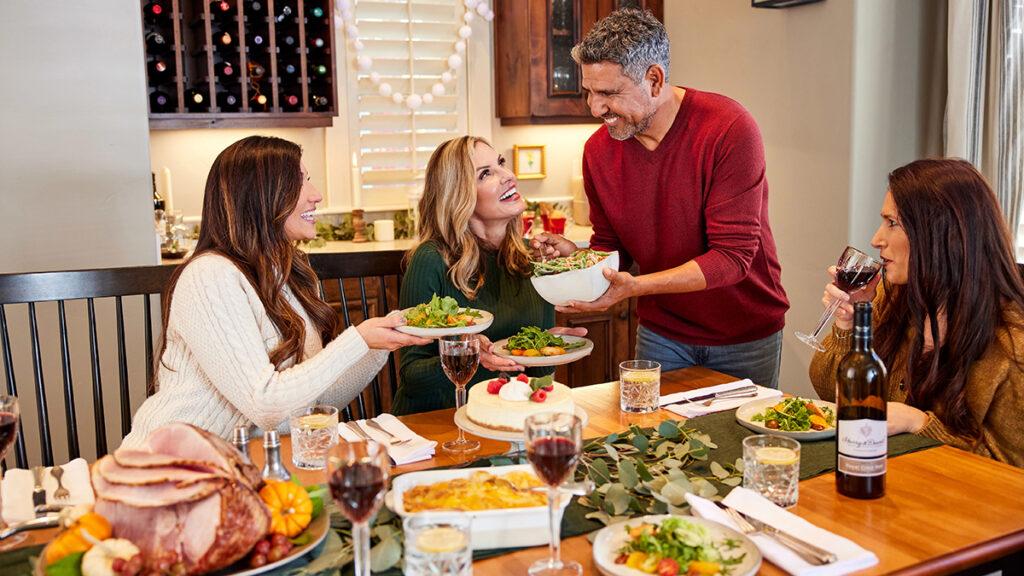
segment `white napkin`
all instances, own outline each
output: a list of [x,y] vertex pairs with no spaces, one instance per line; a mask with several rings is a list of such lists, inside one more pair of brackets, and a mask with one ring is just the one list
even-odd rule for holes
[[718,385],[705,387],[689,391],[670,394],[661,397],[659,403],[663,408],[687,418],[692,418],[716,412],[734,409],[748,402],[765,398],[779,397],[783,395],[780,390],[772,389],[757,385],[757,396],[717,400],[709,406],[704,406],[702,402],[688,403],[686,399],[713,393],[724,392],[747,386],[754,385],[752,381],[747,379]]
[[[429,440],[416,434],[392,414],[382,414],[372,420],[400,440],[412,440],[403,444],[397,445],[390,445],[391,438],[384,433],[369,426],[362,420],[358,421],[362,430],[372,438],[386,446],[390,457],[396,465],[401,465],[428,459],[434,455],[437,442]],[[340,436],[346,441],[353,442],[363,439],[344,423],[339,423],[338,428]]]
[[[35,485],[32,471],[14,468],[4,473],[2,484],[2,502],[3,520],[9,523],[13,523],[32,519],[36,517],[32,500],[32,491]],[[92,504],[95,500],[90,478],[89,466],[83,458],[78,458],[62,466],[64,473],[61,484],[70,492],[69,498],[58,501],[52,496],[57,487],[57,482],[50,473],[51,469],[46,467],[42,483],[46,493],[46,503],[51,504]]]
[[[801,576],[829,576],[846,574],[874,566],[879,562],[877,556],[848,539],[821,528],[774,504],[756,492],[742,487],[735,487],[722,502],[746,515],[757,519],[802,540],[810,542],[835,554],[839,560],[821,567],[810,564],[772,537],[762,534],[749,537],[766,558],[790,574]],[[693,514],[738,530],[735,524],[726,512],[709,500],[692,494],[685,494]]]

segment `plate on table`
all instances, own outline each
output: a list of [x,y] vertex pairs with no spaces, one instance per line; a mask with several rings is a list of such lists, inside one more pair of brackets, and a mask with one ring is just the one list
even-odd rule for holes
[[[657,524],[673,515],[649,515],[628,520],[610,525],[600,530],[595,537],[593,545],[593,558],[601,573],[610,576],[643,576],[648,573],[615,562],[619,550],[629,538],[626,529],[643,523]],[[686,516],[676,516],[685,521],[705,528],[713,542],[721,542],[727,540],[735,540],[739,546],[731,550],[723,551],[725,558],[734,558],[743,555],[742,562],[731,566],[730,576],[747,576],[756,574],[762,563],[761,553],[748,537],[728,527],[702,518]]]
[[[417,327],[406,325],[402,325],[395,328],[398,331],[407,334],[427,338],[435,338],[466,334],[476,334],[484,331],[493,323],[493,315],[489,312],[481,310],[474,310],[482,316],[475,320],[473,325],[452,327],[432,328]],[[402,310],[403,316],[413,308]]]
[[[270,571],[283,566],[305,555],[317,547],[326,537],[330,529],[330,515],[326,510],[312,520],[310,524],[302,534],[309,533],[312,537],[311,541],[306,544],[294,547],[287,556],[275,562],[266,564],[257,568],[250,568],[248,564],[248,554],[242,559],[230,566],[210,573],[210,576],[252,576]],[[45,569],[42,562],[38,562],[36,568],[35,576],[45,576]],[[40,558],[44,557],[45,550],[40,553]]]
[[569,344],[584,342],[584,346],[568,350],[563,354],[548,356],[521,356],[513,355],[506,347],[508,338],[495,342],[492,349],[496,355],[512,360],[525,367],[545,367],[556,366],[570,363],[583,358],[591,354],[594,348],[593,342],[586,338],[566,335],[561,335],[562,339]]
[[[766,409],[788,399],[776,397],[755,400],[742,405],[736,410],[735,417],[739,424],[758,433],[769,434],[787,437],[802,441],[809,441],[829,439],[835,436],[836,430],[834,425],[823,430],[791,431],[769,428],[762,423],[752,419],[756,414],[763,413]],[[836,407],[834,403],[821,400],[810,400],[816,405],[822,408],[829,408],[836,415]]]
[[[466,405],[455,411],[454,423],[465,432],[483,438],[501,441],[521,443],[524,442],[524,431],[517,431],[499,430],[482,426],[470,420],[466,414]],[[575,415],[580,418],[582,427],[585,427],[589,420],[589,414],[580,406],[575,404],[574,409]]]

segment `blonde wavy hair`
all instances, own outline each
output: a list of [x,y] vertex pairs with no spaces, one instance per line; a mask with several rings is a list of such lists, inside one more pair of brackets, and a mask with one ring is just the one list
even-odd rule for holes
[[[485,139],[472,136],[464,136],[444,142],[434,151],[427,165],[423,194],[419,204],[419,243],[433,242],[446,263],[450,280],[468,299],[473,299],[484,284],[484,270],[481,258],[482,242],[470,229],[469,223],[477,204],[475,171],[471,155],[477,143],[490,144]],[[498,265],[514,275],[527,276],[532,272],[531,258],[524,243],[522,219],[517,217],[510,220],[498,251]],[[418,246],[407,253],[407,259],[411,258]]]

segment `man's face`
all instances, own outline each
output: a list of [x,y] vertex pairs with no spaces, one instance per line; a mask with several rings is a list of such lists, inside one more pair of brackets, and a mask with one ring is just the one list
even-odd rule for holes
[[593,116],[602,118],[611,136],[617,140],[626,140],[646,131],[657,108],[651,89],[651,83],[646,77],[638,84],[624,74],[622,68],[619,64],[607,62],[582,65],[582,85],[587,94],[587,102]]

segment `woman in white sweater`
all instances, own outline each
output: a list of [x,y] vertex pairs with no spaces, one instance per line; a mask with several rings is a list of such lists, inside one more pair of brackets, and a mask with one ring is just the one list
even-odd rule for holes
[[262,429],[277,428],[293,410],[318,402],[345,407],[381,369],[391,350],[430,342],[393,330],[404,321],[400,313],[367,320],[337,335],[338,315],[319,295],[317,277],[295,242],[315,237],[313,210],[322,197],[309,181],[298,145],[282,139],[254,136],[238,141],[220,153],[211,168],[206,185],[200,235],[194,255],[175,272],[164,299],[164,343],[156,376],[157,392],[141,405],[123,445],[139,445],[151,430],[171,421],[185,421],[227,438],[236,425],[252,423]]

